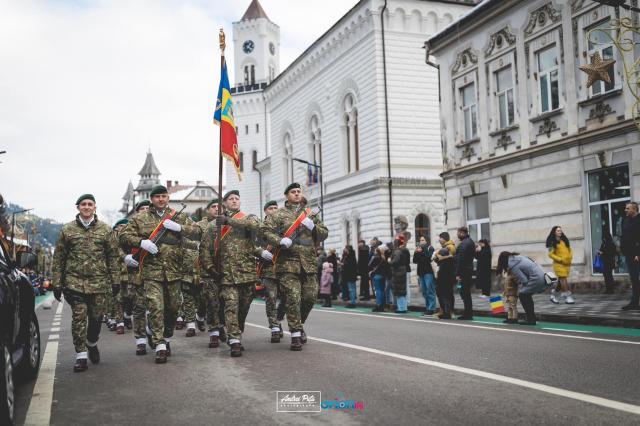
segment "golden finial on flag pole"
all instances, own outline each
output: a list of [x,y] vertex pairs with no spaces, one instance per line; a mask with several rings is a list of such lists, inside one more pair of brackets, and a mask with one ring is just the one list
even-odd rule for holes
[[224,31],[221,27],[219,34],[219,42],[221,53],[224,57],[224,52],[226,45],[225,40],[225,36]]

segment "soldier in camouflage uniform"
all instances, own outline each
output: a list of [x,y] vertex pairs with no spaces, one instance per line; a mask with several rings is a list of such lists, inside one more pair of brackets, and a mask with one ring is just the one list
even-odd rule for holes
[[116,324],[116,332],[120,335],[124,334],[125,324],[125,320],[128,311],[130,319],[131,305],[131,298],[129,294],[129,289],[128,285],[129,279],[129,272],[127,267],[122,260],[125,258],[126,254],[118,245],[118,235],[126,226],[129,220],[125,219],[121,219],[114,225],[112,235],[114,241],[114,245],[118,248],[119,260],[120,258],[119,267],[120,271],[119,278],[119,287],[114,288],[112,302],[114,309],[114,316]]
[[184,239],[182,240],[183,262],[182,268],[183,274],[181,287],[183,299],[183,313],[187,328],[186,337],[192,337],[196,335],[196,322],[197,312],[202,294],[202,289],[198,264],[199,242]]
[[240,198],[238,190],[233,190],[226,193],[223,199],[226,211],[216,217],[216,226],[208,226],[201,249],[203,260],[203,267],[213,276],[217,275],[216,254],[216,245],[217,225],[223,226],[220,241],[220,252],[222,272],[222,278],[220,288],[220,296],[224,303],[225,322],[228,335],[228,343],[231,348],[230,354],[234,357],[241,356],[241,335],[244,329],[244,323],[254,296],[255,286],[257,281],[255,257],[261,256],[263,250],[256,245],[259,222],[254,215],[246,215],[240,211]]
[[287,319],[292,338],[291,343],[291,350],[298,351],[302,350],[302,344],[306,339],[303,326],[316,300],[318,292],[317,267],[316,245],[327,238],[328,230],[320,219],[315,214],[303,218],[290,237],[284,236],[287,230],[291,229],[296,220],[304,217],[300,215],[305,211],[306,205],[303,201],[302,192],[299,183],[292,183],[286,189],[284,193],[287,199],[284,207],[267,216],[261,228],[262,234],[270,245],[280,248],[275,265],[276,273],[285,297]]
[[204,267],[206,254],[204,239],[207,237],[207,231],[210,226],[215,228],[215,219],[218,215],[218,205],[219,199],[214,199],[206,206],[206,216],[196,224],[202,229],[202,239],[200,246],[199,262],[201,266],[200,271],[206,308],[209,337],[209,348],[218,348],[220,340],[226,340],[224,333],[221,308],[219,293],[218,283],[211,270]]
[[[280,322],[277,318],[277,308],[276,306],[279,293],[279,283],[276,276],[273,265],[273,250],[266,241],[263,241],[263,246],[266,250],[259,261],[259,277],[265,289],[265,304],[266,314],[271,332],[271,343],[279,343],[281,338],[282,328]],[[266,218],[278,209],[277,202],[272,200],[265,203],[263,210]]]
[[[132,300],[133,329],[136,346],[136,355],[146,355],[147,340],[152,337],[147,334],[146,305],[144,288],[138,262],[134,260],[132,254],[125,255],[125,261],[129,274],[129,290]],[[151,203],[149,200],[143,200],[136,204],[135,209],[136,213],[142,213],[150,209]],[[130,253],[132,249],[128,248],[126,252]]]
[[87,355],[94,365],[99,362],[100,356],[97,345],[101,324],[101,318],[106,312],[105,306],[113,286],[117,283],[119,271],[118,266],[122,260],[118,258],[117,248],[111,235],[111,228],[103,222],[99,221],[95,213],[96,208],[95,199],[92,194],[84,194],[78,198],[76,205],[79,212],[75,220],[64,225],[57,242],[52,266],[53,274],[52,284],[55,297],[59,302],[63,293],[72,310],[72,333],[76,356],[74,372],[81,372],[87,370]]
[[[168,207],[169,195],[166,188],[159,184],[151,190],[151,200],[152,206],[148,211],[134,215],[118,240],[123,248],[132,247],[139,247],[148,254],[140,266],[145,289],[145,297],[148,313],[147,321],[152,333],[151,343],[156,349],[155,363],[163,364],[171,354],[169,340],[172,336],[179,308],[180,288],[180,281],[182,277],[182,263],[181,238],[200,240],[200,230],[186,214],[178,214]],[[152,232],[159,226],[169,231],[158,247],[151,239]]]

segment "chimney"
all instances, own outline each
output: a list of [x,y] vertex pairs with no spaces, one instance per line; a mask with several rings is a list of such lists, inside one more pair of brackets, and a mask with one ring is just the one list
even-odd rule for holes
[[172,182],[171,180],[167,180],[166,183],[167,190],[168,188],[169,190],[172,186]]
[[176,181],[174,181],[174,185],[177,186],[179,185],[179,183],[176,179]]
[[199,180],[197,180],[196,182],[196,186],[197,185],[203,184],[203,181]]

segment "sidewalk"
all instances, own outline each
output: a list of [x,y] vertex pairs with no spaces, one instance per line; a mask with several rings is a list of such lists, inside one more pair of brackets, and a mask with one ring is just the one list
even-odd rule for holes
[[[599,294],[575,294],[576,302],[573,306],[562,303],[557,305],[549,302],[549,293],[534,295],[535,310],[538,321],[542,321],[618,327],[640,328],[640,311],[622,311],[621,307],[629,303],[629,294],[615,294],[611,295]],[[473,293],[473,301],[474,315],[481,316],[492,316],[489,302],[479,297],[480,293]],[[420,294],[413,293],[409,307],[410,311],[425,311],[424,300]],[[461,298],[456,293],[455,308],[456,314],[461,314],[463,304]],[[375,300],[370,301],[358,301],[357,306],[374,308]],[[518,310],[521,317],[525,313],[518,301]],[[346,305],[341,299],[331,302],[337,305]],[[495,317],[505,316],[503,313]],[[493,297],[499,293],[492,293]]]

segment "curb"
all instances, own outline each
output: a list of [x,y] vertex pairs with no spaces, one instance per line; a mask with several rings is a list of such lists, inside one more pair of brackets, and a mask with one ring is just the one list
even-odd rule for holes
[[[537,321],[575,324],[582,325],[593,325],[624,328],[640,328],[640,319],[621,319],[608,317],[604,317],[580,315],[567,315],[543,313],[536,312]],[[506,318],[506,314],[494,315],[488,311],[474,310],[472,315],[481,317]],[[368,301],[362,301],[358,300],[356,303],[357,306],[368,308],[375,308],[375,303]],[[421,312],[425,309],[419,306],[412,305],[408,306],[408,311]],[[333,305],[344,306],[349,302],[344,302],[340,299],[332,301]],[[459,315],[463,313],[463,309],[454,309],[454,314]]]

